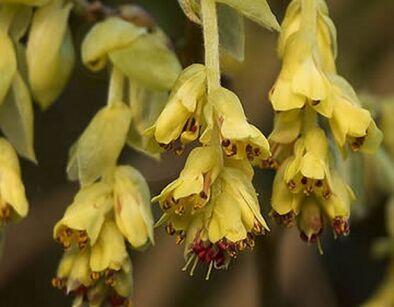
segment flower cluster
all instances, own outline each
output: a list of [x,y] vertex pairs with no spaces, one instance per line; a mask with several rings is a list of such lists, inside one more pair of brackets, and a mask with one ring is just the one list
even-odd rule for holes
[[[57,277],[53,279],[53,286],[75,296],[74,306],[130,306],[133,287],[131,258],[127,250],[127,243],[134,249],[141,249],[153,242],[153,219],[151,211],[149,188],[143,176],[135,169],[130,166],[118,165],[118,160],[124,146],[128,144],[153,154],[157,153],[140,131],[157,118],[159,112],[156,108],[142,104],[161,104],[165,90],[173,85],[180,68],[177,58],[167,45],[167,39],[158,28],[148,33],[146,28],[141,27],[117,17],[111,17],[93,26],[82,44],[82,59],[86,66],[95,72],[108,65],[112,71],[110,81],[107,105],[99,110],[85,130],[70,150],[67,172],[70,179],[79,181],[81,187],[73,202],[67,209],[63,217],[54,227],[53,236],[66,250],[58,268]],[[158,64],[160,71],[146,69],[147,66]],[[159,54],[162,58],[155,64],[154,60]]]
[[62,0],[28,0],[26,1],[4,1],[0,5],[0,127],[4,135],[9,141],[4,138],[0,140],[0,158],[1,162],[0,169],[1,174],[0,225],[25,217],[28,212],[28,206],[22,181],[17,153],[32,162],[36,162],[34,150],[33,114],[32,97],[43,110],[49,107],[59,96],[63,90],[70,76],[74,63],[74,50],[68,24],[68,19],[72,4]]
[[326,134],[319,124],[327,120],[336,145],[345,158],[349,150],[371,153],[377,149],[382,139],[382,135],[369,112],[361,107],[356,94],[348,82],[336,73],[335,60],[337,51],[335,27],[328,14],[328,9],[324,0],[293,0],[288,7],[282,26],[278,49],[279,55],[283,62],[281,71],[270,93],[269,97],[276,114],[274,129],[269,138],[273,146],[273,156],[262,164],[277,169],[272,198],[272,214],[279,223],[289,226],[297,223],[302,237],[308,242],[317,240],[322,232],[325,223],[330,223],[336,236],[348,235],[349,229],[350,203],[354,198],[352,191],[346,184],[335,167],[332,151]]
[[[268,228],[261,214],[256,192],[252,184],[253,173],[252,164],[262,164],[270,155],[268,141],[258,129],[247,121],[241,102],[233,92],[220,86],[220,71],[218,45],[218,26],[216,12],[216,2],[212,0],[204,0],[199,3],[192,1],[180,1],[181,6],[191,20],[202,24],[205,42],[205,65],[193,64],[182,72],[172,89],[168,102],[155,123],[148,131],[165,150],[174,149],[177,154],[181,153],[185,145],[197,140],[202,144],[192,150],[178,179],[169,184],[152,202],[158,202],[164,213],[157,224],[165,224],[166,231],[171,235],[175,235],[177,244],[185,243],[185,271],[191,267],[191,276],[198,263],[205,263],[208,267],[207,279],[213,267],[219,269],[227,268],[230,262],[241,250],[254,248],[256,235],[263,234]],[[231,7],[234,14],[240,13],[269,28],[280,28],[265,1],[254,1],[256,5],[243,1],[220,1]]]

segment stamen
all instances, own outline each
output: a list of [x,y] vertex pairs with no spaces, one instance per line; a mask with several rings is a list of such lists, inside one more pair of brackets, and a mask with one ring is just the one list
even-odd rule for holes
[[183,215],[185,211],[185,207],[182,205],[181,205],[177,207],[174,212],[178,215],[181,216]]
[[184,231],[182,231],[176,236],[176,240],[175,241],[177,245],[179,245],[183,243],[186,237],[186,235]]
[[165,230],[167,233],[168,234],[172,236],[173,235],[177,232],[176,231],[171,223],[170,223],[165,226]]
[[197,257],[196,254],[193,253],[188,259],[185,265],[182,269],[182,271],[187,271],[187,270],[189,266],[192,262],[195,257]]
[[185,147],[184,145],[177,147],[174,151],[177,156],[181,156],[184,151]]
[[290,180],[287,185],[289,190],[292,191],[294,191],[295,190],[297,186],[294,180]]
[[195,258],[193,265],[189,274],[191,276],[195,275],[194,274],[194,272],[198,263],[199,259],[200,258],[196,257]]
[[223,147],[229,147],[231,143],[231,141],[227,139],[224,140],[223,139],[221,143]]
[[209,265],[209,267],[206,275],[205,280],[209,280],[210,276],[213,266],[213,261],[211,261]]
[[312,100],[311,102],[312,106],[316,106],[321,103],[321,100]]
[[101,275],[101,273],[99,272],[94,272],[94,271],[89,274],[89,275],[92,280],[95,281],[99,279],[100,279]]

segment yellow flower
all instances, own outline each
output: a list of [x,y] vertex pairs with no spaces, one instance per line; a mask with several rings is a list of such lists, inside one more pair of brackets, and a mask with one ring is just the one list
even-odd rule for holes
[[59,97],[70,77],[74,65],[75,59],[74,48],[70,30],[68,27],[68,18],[73,5],[62,0],[52,0],[51,2],[41,7],[35,11],[29,35],[26,51],[26,57],[28,69],[29,80],[31,87],[33,96],[37,101],[42,109],[46,109]]
[[367,153],[374,153],[380,145],[383,138],[381,131],[377,127],[370,113],[361,107],[357,96],[350,84],[343,78],[339,76],[332,76],[333,90],[334,110],[332,118],[329,121],[335,140],[339,147],[344,148],[347,142],[349,143],[353,151],[358,151],[360,150]]
[[271,206],[273,210],[271,214],[277,222],[278,224],[282,224],[288,227],[293,226],[295,217],[299,214],[303,202],[305,197],[303,193],[291,193],[284,179],[285,173],[291,161],[291,157],[290,159],[285,160],[282,165],[278,169],[274,179],[272,193]]
[[118,17],[111,17],[102,22],[96,24],[85,38],[82,44],[82,59],[85,65],[92,70],[97,71],[104,68],[109,57],[112,64],[126,76],[147,88],[156,90],[165,91],[171,89],[181,70],[181,66],[174,52],[169,47],[168,39],[160,29],[156,29],[152,32],[148,32],[146,28],[136,26]]
[[323,130],[316,127],[306,132],[305,136],[297,140],[294,147],[294,154],[286,169],[284,177],[285,181],[292,192],[297,193],[302,190],[307,195],[314,192],[326,198],[331,197],[331,180],[328,157],[328,147],[327,138]]
[[131,43],[139,37],[147,32],[146,28],[139,27],[118,17],[110,17],[101,22],[97,23],[86,36],[81,46],[82,58],[83,63],[91,70],[96,71],[103,69],[106,66],[108,58],[108,53],[114,50],[125,47]]
[[91,270],[90,261],[92,256],[89,249],[81,251],[77,249],[71,249],[66,251],[58,267],[57,277],[52,279],[53,286],[75,297],[73,306],[81,306],[87,302],[90,306],[101,306],[105,304],[109,304],[117,306],[125,306],[130,300],[133,285],[132,278],[132,270],[130,258],[127,256],[118,271],[108,270],[103,273],[96,272]]
[[351,201],[355,200],[355,195],[351,189],[343,180],[337,173],[333,173],[332,180],[332,194],[330,198],[326,199],[324,198],[320,198],[321,205],[325,214],[331,225],[334,232],[335,236],[340,236],[347,235],[350,230],[349,225],[350,207]]
[[197,210],[205,206],[209,199],[211,194],[211,188],[221,170],[223,162],[221,153],[217,146],[205,146],[196,148],[191,152],[181,173],[178,179],[168,185],[161,193],[152,200],[154,202],[158,201],[162,209],[170,214],[183,215],[185,211],[190,212]]
[[[321,61],[323,70],[326,72],[335,72],[336,69],[335,64],[335,60],[337,53],[337,48],[336,29],[334,24],[327,14],[329,14],[327,4],[323,1],[316,1],[315,9],[316,15],[315,22],[316,20],[316,25],[315,29],[310,29],[310,31],[316,31],[316,45],[318,49],[318,55]],[[278,52],[281,59],[284,55],[288,40],[291,35],[299,31],[302,23],[302,6],[300,0],[293,0],[289,5],[286,11],[284,19],[281,26],[282,30],[280,34],[278,45]]]
[[78,179],[82,185],[90,184],[112,170],[115,166],[116,162],[125,143],[131,120],[131,115],[129,107],[121,102],[116,102],[111,105],[104,107],[97,113],[74,146],[70,149],[70,156],[67,171],[70,179],[74,180]]
[[25,190],[21,179],[19,163],[17,155],[12,146],[4,138],[0,138],[0,224],[11,221],[15,221],[26,216],[28,212],[28,203],[25,194]]
[[309,197],[304,200],[300,214],[298,218],[298,227],[301,232],[300,236],[304,241],[309,242],[316,242],[319,238],[323,231],[324,222],[321,208],[319,204],[314,197]]
[[116,224],[120,231],[134,248],[141,248],[150,242],[154,243],[153,230],[153,219],[151,211],[150,198],[150,193],[148,185],[142,175],[135,169],[129,166],[117,166],[114,176],[114,209]]
[[[239,160],[248,159],[251,161],[260,161],[270,157],[269,145],[267,140],[263,134],[254,126],[248,123],[241,104],[237,96],[232,92],[224,88],[220,88],[209,94],[209,100],[214,109],[213,116],[218,123],[222,147],[226,156]],[[208,127],[207,130],[201,138],[202,142],[207,143],[211,141],[213,131],[213,127]]]
[[221,269],[226,268],[231,260],[237,256],[238,252],[248,248],[252,249],[254,246],[254,236],[262,234],[268,227],[261,215],[256,193],[251,182],[251,178],[246,174],[244,174],[241,168],[225,167],[223,171],[213,185],[211,198],[205,208],[197,213],[189,217],[188,221],[184,220],[183,229],[185,241],[185,254],[186,262],[185,271],[193,263],[190,274],[193,274],[194,270],[198,263],[206,263],[209,267],[207,276],[207,280],[212,268]]
[[172,90],[168,103],[158,118],[154,126],[149,130],[153,132],[158,143],[167,145],[175,141],[180,138],[181,142],[185,144],[193,141],[197,139],[200,132],[200,128],[203,123],[202,116],[202,112],[206,99],[206,73],[205,66],[198,64],[193,64],[184,70],[176,82]]
[[65,248],[69,248],[73,243],[77,243],[80,248],[84,250],[88,245],[93,246],[96,242],[102,228],[106,215],[113,207],[112,192],[112,188],[110,185],[100,182],[98,182],[84,188],[82,188],[76,196],[73,202],[67,209],[62,219],[54,226],[53,237],[61,243]]
[[332,114],[333,108],[331,101],[328,99],[330,95],[330,84],[325,74],[322,70],[318,55],[316,53],[313,34],[305,31],[299,31],[292,34],[288,39],[285,50],[284,55],[282,68],[277,80],[270,92],[270,100],[273,106],[276,111],[286,111],[294,109],[301,109],[307,103],[323,116],[330,118]]

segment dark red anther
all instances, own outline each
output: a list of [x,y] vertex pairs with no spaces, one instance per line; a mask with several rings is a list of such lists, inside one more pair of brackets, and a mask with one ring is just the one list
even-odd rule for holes
[[127,298],[117,295],[115,295],[111,297],[110,301],[111,307],[116,307],[125,305],[125,304],[127,300]]
[[227,147],[230,146],[231,142],[230,140],[226,139],[221,142],[221,143],[223,147]]
[[306,185],[308,181],[307,177],[303,176],[305,177],[302,177],[301,182],[303,185]]
[[332,222],[332,227],[334,231],[337,236],[347,236],[350,232],[350,226],[348,221],[347,218],[341,217],[335,217]]
[[205,191],[201,191],[199,194],[200,197],[205,200],[208,199],[208,196],[206,192]]

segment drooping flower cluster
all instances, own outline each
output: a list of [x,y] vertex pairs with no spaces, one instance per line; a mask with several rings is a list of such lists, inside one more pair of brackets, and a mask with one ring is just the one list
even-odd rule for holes
[[[111,17],[96,24],[87,35],[82,45],[82,57],[85,64],[94,71],[102,69],[109,64],[112,71],[110,81],[107,105],[99,110],[83,133],[71,148],[67,171],[70,179],[79,181],[81,187],[73,202],[67,209],[62,219],[55,225],[53,236],[66,250],[58,268],[57,277],[53,279],[53,286],[75,296],[74,306],[130,306],[133,287],[131,258],[127,250],[127,242],[133,249],[141,249],[154,241],[153,236],[153,219],[151,211],[149,188],[143,176],[135,169],[130,166],[117,164],[122,150],[126,143],[154,155],[158,154],[139,129],[144,129],[157,118],[158,112],[155,106],[149,107],[142,105],[148,103],[160,105],[164,95],[161,91],[165,90],[173,85],[180,68],[177,58],[167,46],[167,41],[158,28],[149,34],[147,30],[117,17]],[[149,58],[154,57],[161,54],[160,72],[143,69],[144,65],[149,66]],[[129,91],[126,97],[126,83]]]
[[31,161],[36,162],[34,150],[33,112],[32,97],[44,109],[54,102],[62,92],[73,68],[74,60],[74,52],[71,38],[68,28],[68,18],[72,5],[62,0],[51,0],[45,1],[30,0],[26,1],[2,1],[0,7],[0,127],[4,135],[8,140],[1,138],[1,149],[0,153],[1,171],[0,226],[10,221],[15,221],[26,216],[28,212],[28,207],[19,167],[19,163],[16,153]]
[[349,231],[350,201],[354,199],[354,195],[337,171],[327,135],[320,126],[320,121],[327,120],[337,147],[346,158],[348,150],[372,153],[377,149],[382,139],[382,135],[368,111],[362,108],[356,94],[348,82],[336,73],[335,60],[337,51],[335,26],[328,15],[328,9],[324,0],[293,0],[288,7],[282,26],[278,49],[279,55],[283,62],[281,71],[270,93],[270,100],[276,113],[274,129],[269,138],[272,144],[273,157],[263,162],[263,166],[269,166],[277,169],[272,198],[272,214],[277,221],[288,226],[298,223],[302,238],[309,242],[317,240],[326,222],[330,224],[336,236],[347,235]]
[[[184,270],[191,268],[190,274],[192,275],[198,263],[205,263],[208,267],[207,279],[213,267],[219,269],[227,268],[231,260],[236,257],[239,251],[253,248],[255,236],[264,233],[268,228],[261,214],[256,192],[252,184],[253,172],[251,164],[260,164],[270,156],[268,141],[258,129],[247,121],[241,102],[234,93],[220,85],[220,73],[218,45],[218,26],[216,12],[216,2],[212,0],[204,0],[199,3],[192,1],[180,1],[181,6],[192,21],[201,23],[203,27],[206,53],[205,64],[194,64],[183,71],[172,89],[169,101],[153,126],[146,132],[153,136],[164,149],[175,149],[176,153],[182,152],[185,145],[197,140],[203,145],[192,150],[178,179],[168,185],[152,202],[158,202],[164,213],[157,225],[165,224],[166,230],[170,235],[175,235],[177,244],[185,243],[185,254],[186,265]],[[224,3],[234,9],[233,14],[240,13],[270,28],[280,28],[270,10],[266,1],[254,1],[256,5],[243,1],[217,1]]]

